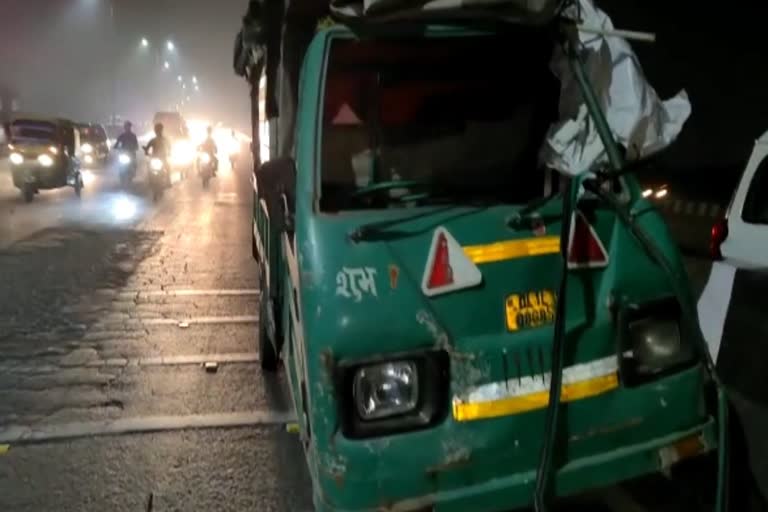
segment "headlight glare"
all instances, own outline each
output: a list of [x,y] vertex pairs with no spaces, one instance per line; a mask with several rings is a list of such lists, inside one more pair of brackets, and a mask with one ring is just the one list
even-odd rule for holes
[[188,164],[193,161],[195,152],[192,146],[186,141],[179,141],[172,145],[172,159],[175,164],[179,164],[183,165]]
[[156,171],[161,171],[163,168],[163,161],[157,158],[152,158],[150,161],[150,166],[151,170]]
[[49,167],[53,165],[54,162],[52,157],[46,154],[40,154],[37,159],[40,164],[41,165],[45,167]]
[[81,145],[81,151],[85,154],[89,154],[93,152],[93,146],[89,143],[85,143]]
[[123,153],[118,156],[118,160],[120,164],[124,165],[128,165],[131,161],[131,159],[128,155]]
[[359,369],[354,379],[353,395],[359,417],[363,420],[374,420],[406,413],[416,408],[418,401],[418,377],[416,363],[403,361],[379,364]]
[[200,158],[201,162],[204,164],[209,164],[211,161],[211,156],[207,153],[201,153]]
[[10,154],[9,159],[11,163],[15,165],[19,165],[23,163],[24,161],[24,157],[19,153],[14,152]]

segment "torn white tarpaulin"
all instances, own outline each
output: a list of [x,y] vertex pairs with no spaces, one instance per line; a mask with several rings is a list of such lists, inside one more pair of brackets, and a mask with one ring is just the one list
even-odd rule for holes
[[[678,136],[692,109],[686,93],[682,91],[671,99],[662,102],[651,85],[646,81],[638,60],[627,41],[620,37],[578,32],[582,47],[581,51],[585,70],[615,138],[627,149],[626,158],[630,160],[650,155],[669,145]],[[552,127],[542,149],[541,158],[545,165],[571,175],[578,175],[607,160],[607,155],[594,123],[589,115],[576,79],[565,54],[558,46],[553,57],[552,69],[561,82],[560,109],[560,121]],[[582,26],[607,30],[614,28],[610,18],[589,0],[579,0]]]

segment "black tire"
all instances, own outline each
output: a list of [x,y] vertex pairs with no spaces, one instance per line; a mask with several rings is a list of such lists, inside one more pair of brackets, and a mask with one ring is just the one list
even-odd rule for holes
[[276,371],[278,366],[278,356],[272,342],[268,337],[265,319],[267,318],[267,310],[269,302],[267,299],[268,293],[264,285],[265,281],[265,274],[263,266],[261,266],[260,275],[261,300],[258,333],[258,345],[260,365],[263,371],[272,373]]
[[25,185],[22,190],[22,194],[25,202],[27,203],[31,203],[32,202],[34,198],[35,192],[34,188],[28,185]]
[[76,197],[79,198],[81,197],[83,186],[82,178],[79,175],[76,179],[74,187]]
[[210,177],[204,177],[202,181],[203,187],[205,189],[207,189],[209,185]]
[[163,188],[157,185],[153,187],[153,202],[157,202],[161,199],[163,194]]

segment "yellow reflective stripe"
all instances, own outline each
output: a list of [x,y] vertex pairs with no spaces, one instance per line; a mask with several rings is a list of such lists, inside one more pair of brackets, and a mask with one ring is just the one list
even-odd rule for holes
[[[453,405],[453,415],[455,420],[461,422],[518,414],[544,408],[548,405],[549,397],[549,391],[541,391],[524,395],[481,402],[467,403],[456,400]],[[618,376],[616,372],[610,374],[568,384],[562,386],[561,402],[570,402],[596,396],[618,388]]]
[[465,253],[472,262],[476,264],[488,263],[520,258],[559,253],[560,249],[560,236],[550,236],[497,242],[489,244],[469,246],[463,248]]
[[3,455],[7,453],[10,449],[10,445],[6,444],[0,444],[0,455]]

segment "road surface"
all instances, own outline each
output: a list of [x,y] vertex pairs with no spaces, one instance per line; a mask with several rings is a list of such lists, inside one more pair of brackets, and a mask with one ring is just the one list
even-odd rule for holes
[[[12,188],[5,164],[0,162],[0,447],[0,510],[17,512],[160,511],[312,511],[309,479],[297,438],[285,428],[293,420],[282,375],[264,377],[258,367],[255,336],[258,323],[258,273],[250,251],[251,188],[249,170],[224,170],[206,191],[195,178],[177,182],[158,204],[152,204],[142,179],[128,191],[121,191],[109,174],[95,177],[79,201],[71,189],[40,193],[30,205]],[[661,506],[662,499],[680,500],[676,492],[655,493],[606,490],[589,497],[589,512],[600,503],[620,511],[681,510],[677,505]],[[706,267],[697,263],[696,280],[706,278]]]
[[[0,438],[12,439],[20,433],[40,440],[38,444],[15,446],[0,456],[0,511],[145,511],[151,498],[152,510],[217,511],[311,511],[308,479],[297,438],[284,427],[290,417],[283,378],[263,378],[256,360],[257,271],[250,254],[250,186],[248,173],[225,172],[205,191],[197,179],[176,183],[156,207],[141,182],[129,193],[120,192],[113,178],[97,177],[78,202],[71,189],[40,193],[32,204],[24,204],[0,164],[0,342]],[[218,363],[217,371],[205,371],[205,362]]]

